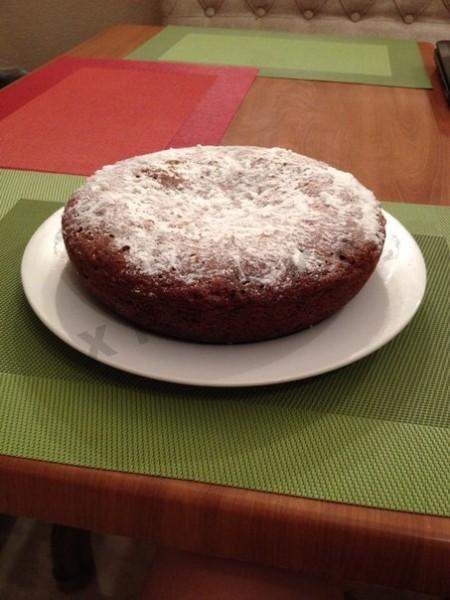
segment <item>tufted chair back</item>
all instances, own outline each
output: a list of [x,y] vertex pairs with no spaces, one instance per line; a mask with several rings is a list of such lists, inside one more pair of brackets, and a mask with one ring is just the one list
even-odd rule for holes
[[342,33],[348,35],[367,35],[420,39],[426,41],[433,41],[450,38],[450,0],[162,0],[162,4],[165,23],[183,25],[255,28],[307,32]]

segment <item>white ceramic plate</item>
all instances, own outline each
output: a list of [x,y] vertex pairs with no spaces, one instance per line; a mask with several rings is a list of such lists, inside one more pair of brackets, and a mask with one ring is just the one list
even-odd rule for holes
[[22,283],[27,299],[37,315],[50,330],[69,345],[99,361],[128,372],[165,381],[206,386],[250,386],[272,384],[305,378],[336,369],[358,360],[383,346],[404,328],[416,312],[424,295],[426,283],[426,268],[421,252],[413,238],[395,218],[385,213],[387,221],[387,236],[382,256],[376,270],[362,291],[337,314],[316,326],[299,333],[271,341],[240,345],[207,345],[177,341],[143,332],[126,323],[94,300],[81,288],[76,275],[68,260],[60,230],[61,209],[43,223],[28,242],[22,261]]

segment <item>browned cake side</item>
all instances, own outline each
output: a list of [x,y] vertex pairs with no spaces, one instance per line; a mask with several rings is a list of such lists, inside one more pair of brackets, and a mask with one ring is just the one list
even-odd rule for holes
[[[120,163],[118,167],[98,173],[68,201],[63,217],[63,235],[70,259],[80,274],[85,286],[103,303],[130,321],[149,331],[181,339],[214,343],[252,342],[287,335],[315,324],[336,312],[358,293],[376,267],[384,240],[384,220],[374,196],[354,180],[345,188],[338,176],[339,202],[333,208],[331,174],[339,173],[320,163],[282,149],[226,148],[198,148],[163,152]],[[276,196],[277,186],[272,175],[300,180],[306,170],[309,176],[296,193],[312,205],[306,210],[294,201],[286,205]],[[234,180],[243,178],[240,165],[244,161],[246,174],[250,169],[261,168],[254,184],[260,191],[249,192],[249,205],[244,207],[231,192]],[[203,218],[195,218],[197,207],[186,209],[186,199],[191,193],[201,205]],[[208,181],[191,190],[190,172],[195,182],[200,178],[199,171],[208,173]],[[268,172],[271,197],[265,197],[260,174]],[[203,205],[198,190],[210,198],[210,187],[221,190]],[[279,194],[292,194],[293,185],[279,184]],[[122,177],[127,194],[124,210],[119,182]],[[368,210],[360,208],[362,189],[367,194]],[[177,206],[182,195],[181,208],[168,215],[170,202]],[[233,204],[230,215],[220,205],[229,201]],[[127,208],[134,201],[139,202],[139,210]],[[245,188],[252,185],[252,178],[246,175]],[[108,199],[96,205],[102,194]],[[132,177],[123,176],[124,170],[132,173]],[[272,164],[280,158],[282,167]],[[345,212],[342,207],[353,202]],[[271,252],[263,254],[269,244]],[[249,225],[240,227],[247,218]],[[255,221],[259,226],[252,232]]]

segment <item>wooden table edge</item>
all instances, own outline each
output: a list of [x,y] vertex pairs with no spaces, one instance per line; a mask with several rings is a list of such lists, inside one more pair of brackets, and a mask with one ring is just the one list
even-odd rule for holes
[[[294,497],[196,482],[105,471],[0,455],[0,511],[121,535],[147,538],[163,544],[187,550],[293,569],[340,579],[348,578],[432,593],[448,593],[447,569],[450,559],[450,519]],[[71,56],[99,58],[121,58],[161,30],[160,26],[115,25],[64,54]],[[431,44],[421,43],[420,47],[429,75],[435,78]],[[400,557],[398,571],[393,575],[392,561],[396,554]],[[51,508],[47,500],[49,488],[55,491]],[[286,551],[282,547],[286,536],[292,543]],[[441,100],[434,99],[437,109],[442,110]],[[362,556],[371,557],[370,561],[360,560]],[[239,548],[234,542],[240,540]]]
[[[260,563],[328,577],[339,581],[351,579],[431,593],[450,592],[446,565],[450,564],[450,519],[446,518],[329,502],[168,478],[113,472],[5,456],[0,457],[0,511],[107,533],[148,539],[161,544],[199,553]],[[398,569],[392,574],[392,560],[398,562]],[[49,488],[54,493],[50,507],[48,500]]]

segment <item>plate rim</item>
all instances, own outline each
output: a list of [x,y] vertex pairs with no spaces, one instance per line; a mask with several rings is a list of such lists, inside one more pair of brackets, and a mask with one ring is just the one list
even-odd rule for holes
[[[196,378],[189,379],[185,377],[169,377],[152,373],[146,373],[141,369],[121,365],[106,357],[93,356],[80,345],[76,344],[73,338],[62,328],[56,327],[37,303],[30,289],[26,272],[28,257],[42,230],[63,213],[64,207],[60,207],[45,219],[37,228],[29,239],[23,252],[20,268],[20,273],[22,288],[28,303],[36,316],[53,335],[77,351],[95,361],[99,362],[117,370],[147,379],[180,385],[192,386],[206,388],[241,388],[270,386],[313,378],[322,374],[332,372],[354,363],[376,352],[391,341],[409,324],[416,314],[423,301],[427,286],[427,273],[426,264],[421,249],[412,235],[402,223],[387,211],[382,209],[387,224],[391,219],[395,224],[409,240],[415,248],[423,270],[423,289],[415,304],[405,320],[399,322],[397,326],[386,336],[381,338],[368,349],[362,348],[358,351],[341,360],[311,370],[306,374],[286,375],[276,379],[272,378],[257,381],[250,379],[242,381],[200,381]],[[240,344],[235,347],[259,345],[274,342],[281,338],[258,342],[251,344]],[[217,346],[214,344],[199,344],[168,338],[172,343],[192,344],[206,346]],[[122,324],[139,331],[139,328],[122,320]],[[145,335],[161,338],[165,337],[145,331]],[[302,331],[291,335],[300,336]],[[112,319],[116,316],[111,312]],[[226,348],[233,348],[228,344]]]

